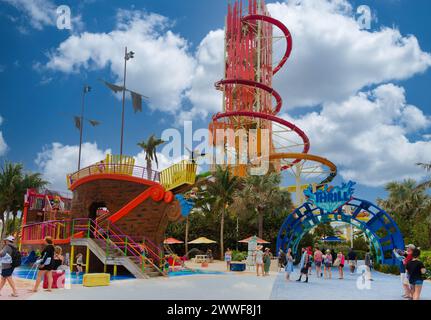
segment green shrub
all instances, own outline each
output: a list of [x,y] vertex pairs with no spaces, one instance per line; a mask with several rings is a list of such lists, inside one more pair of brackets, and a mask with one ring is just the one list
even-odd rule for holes
[[247,253],[247,252],[240,251],[234,250],[232,252],[232,260],[235,261],[241,261],[246,259],[248,254]]
[[389,265],[375,264],[374,267],[375,270],[383,273],[390,274],[398,275],[400,274],[399,267],[395,265]]
[[426,269],[427,269],[426,276],[427,279],[431,279],[431,256],[426,256],[420,259],[422,260],[424,264]]

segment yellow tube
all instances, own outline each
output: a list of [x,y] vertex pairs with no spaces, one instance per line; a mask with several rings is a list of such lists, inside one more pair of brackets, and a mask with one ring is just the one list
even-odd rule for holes
[[70,272],[73,272],[74,258],[74,247],[72,244],[71,248],[70,261],[69,260],[70,266]]
[[85,272],[88,273],[89,273],[90,259],[90,251],[89,247],[87,247],[86,252],[86,265]]

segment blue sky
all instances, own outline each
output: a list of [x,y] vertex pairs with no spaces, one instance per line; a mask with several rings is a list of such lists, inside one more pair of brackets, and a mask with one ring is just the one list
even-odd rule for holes
[[[140,150],[136,143],[154,133],[159,136],[164,128],[177,126],[180,120],[193,120],[193,128],[206,128],[211,114],[221,109],[221,99],[211,85],[222,77],[221,64],[213,64],[208,57],[220,58],[220,41],[228,2],[204,0],[170,1],[166,0],[120,1],[97,0],[79,1],[38,0],[32,1],[0,0],[0,30],[4,45],[0,54],[0,115],[3,120],[0,129],[7,148],[0,152],[2,158],[23,163],[28,170],[42,171],[55,187],[62,189],[62,175],[74,169],[79,133],[74,127],[72,116],[79,114],[82,86],[87,83],[94,88],[87,98],[87,117],[102,122],[98,128],[87,127],[84,133],[88,153],[83,155],[87,164],[95,161],[108,149],[119,153],[119,142],[121,102],[96,79],[120,81],[118,69],[121,64],[121,39],[129,39],[128,46],[137,53],[129,66],[132,88],[150,96],[150,105],[145,105],[142,113],[134,114],[129,101],[126,110],[125,153],[139,157]],[[302,1],[295,8],[282,2],[268,1],[271,14],[284,22],[292,31],[294,43],[293,57],[274,86],[282,93],[285,103],[283,113],[294,122],[301,124],[311,139],[312,151],[329,158],[338,165],[342,174],[336,182],[351,178],[360,182],[357,187],[357,195],[372,200],[385,194],[382,181],[411,177],[419,179],[425,175],[414,167],[414,162],[431,160],[430,123],[431,98],[429,91],[431,76],[429,54],[431,50],[430,24],[431,2],[424,0],[354,0],[344,2],[350,5],[350,13],[328,0]],[[335,15],[341,17],[340,24],[352,21],[356,7],[366,4],[373,12],[372,30],[355,30],[362,38],[356,39],[364,52],[376,52],[376,56],[358,56],[358,69],[336,64],[328,76],[334,84],[330,89],[317,89],[309,62],[333,61],[323,55],[332,50],[341,56],[334,61],[348,61],[356,51],[349,51],[349,34],[339,33],[340,43],[325,43],[323,37],[332,26],[323,20]],[[333,112],[345,109],[359,110],[363,101],[389,115],[387,121],[368,123],[366,114],[355,123],[361,128],[370,127],[371,138],[366,142],[367,132],[356,129],[341,136],[335,135],[342,127],[335,117],[330,118],[341,127],[330,133],[329,126],[318,131],[312,121],[322,122]],[[73,31],[60,30],[55,27],[55,9],[60,3],[71,7]],[[328,26],[328,30],[319,29],[319,21],[309,27],[315,27],[314,35],[297,27],[307,25],[307,17],[321,11],[322,26]],[[399,39],[393,43],[384,42],[394,34],[383,33],[384,28],[399,31]],[[386,140],[385,134],[397,138],[389,145],[379,142],[373,147],[374,140]],[[345,147],[347,139],[363,146],[350,149]],[[156,51],[158,38],[166,49],[165,53]],[[310,53],[312,49],[317,50],[306,60],[301,60],[301,53]],[[151,53],[143,53],[154,46],[154,59],[148,59]],[[111,38],[102,40],[92,37],[108,34]],[[349,118],[354,120],[360,112],[353,111]],[[377,42],[371,33],[378,33],[382,38]],[[324,141],[318,138],[329,129]],[[143,30],[145,35],[142,39],[138,33]],[[123,32],[117,39],[115,31]],[[167,84],[166,97],[162,87]],[[213,95],[208,99],[204,96],[209,92]],[[325,142],[332,139],[340,141],[334,143]],[[380,53],[389,57],[379,58]],[[203,68],[203,75],[196,70]]]

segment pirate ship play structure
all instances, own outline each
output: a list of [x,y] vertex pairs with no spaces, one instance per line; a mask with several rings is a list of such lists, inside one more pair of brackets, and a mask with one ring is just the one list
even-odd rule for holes
[[191,162],[183,161],[159,172],[143,167],[135,165],[133,157],[108,155],[104,160],[67,176],[69,189],[73,192],[73,198],[69,199],[55,194],[39,194],[32,190],[28,191],[25,200],[21,238],[21,249],[29,251],[42,247],[45,236],[51,236],[55,244],[62,246],[65,252],[70,253],[71,268],[72,270],[74,258],[79,251],[86,259],[86,272],[108,271],[116,275],[118,271],[129,272],[138,278],[163,275],[163,248],[162,244],[165,230],[169,222],[179,221],[186,212],[181,208],[181,202],[175,197],[176,193],[185,191],[194,183],[197,165]]

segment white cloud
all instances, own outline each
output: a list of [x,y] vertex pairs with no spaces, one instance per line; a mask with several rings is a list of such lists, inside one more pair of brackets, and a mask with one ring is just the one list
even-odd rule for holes
[[[37,156],[35,161],[42,173],[45,179],[50,183],[52,188],[62,191],[67,189],[66,180],[66,175],[76,171],[78,162],[79,146],[74,145],[72,146],[54,142],[49,146],[45,147]],[[107,153],[111,153],[111,149],[103,150],[99,149],[96,143],[87,143],[82,143],[82,149],[81,168],[88,166],[104,159]]]
[[138,11],[119,10],[117,18],[117,24],[116,29],[108,33],[91,33],[85,32],[79,35],[73,35],[59,45],[57,49],[50,54],[50,59],[46,66],[47,68],[68,73],[79,72],[81,68],[100,69],[109,67],[114,76],[114,82],[121,83],[123,76],[124,58],[124,46],[135,52],[135,58],[128,61],[127,78],[127,86],[131,89],[150,97],[149,104],[151,108],[173,113],[180,108],[184,92],[190,85],[194,68],[194,60],[188,52],[188,45],[186,40],[168,29],[170,23],[165,17],[155,14],[148,14]]
[[[268,4],[268,8],[273,17],[280,20],[290,29],[293,39],[293,49],[291,57],[281,71],[274,78],[274,88],[279,89],[287,107],[310,106],[332,101],[339,102],[355,94],[365,86],[396,80],[401,80],[409,78],[418,73],[423,72],[431,66],[431,55],[421,50],[416,37],[412,36],[402,36],[398,30],[389,28],[382,28],[377,31],[361,30],[355,19],[354,14],[348,2],[344,0],[299,0],[286,3],[276,3]],[[278,51],[284,49],[280,47]]]
[[283,117],[293,122],[307,133],[311,142],[311,148],[310,153],[321,155],[333,161],[339,168],[339,174],[346,180],[351,179],[365,185],[374,186],[380,186],[390,181],[408,178],[420,179],[425,176],[425,172],[414,164],[418,162],[429,162],[431,158],[431,141],[409,139],[408,135],[413,130],[429,128],[431,122],[429,117],[425,116],[421,110],[414,106],[406,104],[404,88],[391,84],[385,84],[370,92],[361,92],[340,103],[333,103],[325,104],[320,112],[309,113],[299,118],[293,119],[286,115]]
[[224,38],[224,30],[219,29],[215,31],[210,31],[202,41],[198,47],[196,55],[197,66],[195,68],[190,90],[186,94],[192,103],[193,107],[189,110],[181,112],[179,116],[179,122],[186,120],[190,120],[197,116],[203,118],[207,117],[209,113],[215,113],[221,110],[222,102],[222,95],[220,91],[215,90],[214,83],[222,78],[223,74],[223,64],[222,64],[224,52],[223,44]]
[[[8,149],[8,147],[4,139],[3,134],[0,130],[0,156],[3,156],[6,152]],[[0,115],[0,127],[3,122],[3,119]]]
[[[354,12],[346,0],[297,0],[267,4],[272,16],[285,24],[291,32],[293,40],[293,49],[290,58],[282,69],[275,75],[273,87],[282,95],[285,109],[290,108],[318,105],[324,103],[342,101],[353,95],[366,86],[379,84],[395,80],[403,80],[425,71],[431,66],[431,55],[421,50],[417,38],[412,35],[404,36],[396,29],[384,27],[376,31],[362,30],[355,19]],[[223,77],[223,37],[221,31],[211,31],[202,42],[199,48],[210,53],[211,59],[201,59],[197,56],[198,63],[191,89],[188,94],[194,105],[191,114],[206,114],[221,110],[221,99],[216,103],[217,95],[214,91],[213,83]],[[274,45],[274,60],[280,59],[285,49],[284,41],[277,41]],[[279,30],[275,27],[275,35],[279,35]]]

